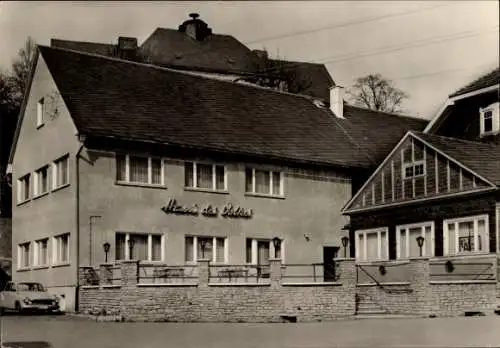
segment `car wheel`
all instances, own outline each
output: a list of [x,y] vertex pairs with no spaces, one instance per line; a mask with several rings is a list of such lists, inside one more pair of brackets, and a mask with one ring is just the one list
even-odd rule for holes
[[15,305],[15,310],[18,314],[22,314],[23,312],[22,308],[19,302],[16,302]]

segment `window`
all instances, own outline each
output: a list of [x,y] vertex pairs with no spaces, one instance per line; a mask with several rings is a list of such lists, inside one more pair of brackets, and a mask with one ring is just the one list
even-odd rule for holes
[[25,242],[27,243],[19,244],[18,249],[18,269],[27,268],[30,266],[30,242]]
[[[164,238],[162,234],[140,233],[116,233],[115,246],[115,252],[116,250],[115,259],[118,260],[129,260],[152,261],[164,261]],[[129,241],[133,241],[130,244]]]
[[420,236],[424,238],[424,242],[422,246],[422,256],[434,256],[434,224],[433,221],[416,224],[396,226],[397,259],[402,259],[418,257],[420,256],[420,249],[418,246],[416,238]]
[[449,255],[484,252],[485,253],[489,252],[489,224],[487,215],[479,215],[481,216],[476,216],[445,220],[443,223],[444,245],[444,254]]
[[253,168],[246,168],[246,192],[254,194],[262,194],[269,195],[282,196],[284,191],[283,188],[283,172],[269,171],[261,170]]
[[402,150],[402,163],[403,171],[402,171],[404,179],[409,179],[425,175],[424,149],[422,145],[416,142],[412,139],[411,145],[410,145]]
[[154,185],[164,185],[164,164],[162,159],[158,158],[133,156],[129,155],[122,155],[116,154],[117,180],[119,182],[134,183]]
[[483,117],[484,121],[484,132],[492,132],[493,128],[493,114],[491,110],[484,112]]
[[388,260],[388,228],[379,228],[381,229],[366,230],[362,230],[356,231],[355,236],[355,247],[356,259],[359,261],[363,261]]
[[272,240],[266,239],[262,239],[246,238],[246,262],[252,264],[265,265],[269,264],[269,258],[280,258],[283,264],[284,262],[284,242],[282,239],[280,247],[277,251]]
[[48,238],[36,241],[35,240],[34,259],[34,265],[37,266],[43,266],[48,265]]
[[37,127],[41,127],[44,123],[44,113],[45,111],[44,98],[42,98],[38,101],[37,106],[37,119],[36,123]]
[[18,203],[20,203],[28,200],[30,196],[30,174],[27,174],[19,179],[17,188],[18,194]]
[[186,236],[185,241],[185,262],[196,262],[201,259],[208,259],[216,263],[228,263],[228,249],[227,238],[222,237],[194,236]]
[[53,189],[55,189],[63,186],[69,183],[68,160],[68,156],[66,156],[54,161],[52,168],[52,181],[53,179],[52,185]]
[[69,234],[65,234],[58,236],[54,237],[53,242],[53,264],[62,264],[69,263]]
[[185,162],[185,187],[218,191],[227,191],[226,169],[224,165],[209,164],[205,164],[193,162]]
[[480,131],[481,135],[486,135],[498,133],[500,130],[500,118],[499,101],[484,108],[480,108]]
[[45,166],[35,171],[34,191],[34,195],[37,196],[41,195],[48,192],[48,166]]

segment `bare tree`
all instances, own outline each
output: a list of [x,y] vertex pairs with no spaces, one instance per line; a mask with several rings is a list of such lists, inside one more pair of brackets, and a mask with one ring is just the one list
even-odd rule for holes
[[347,96],[357,105],[379,111],[392,112],[400,112],[403,101],[410,97],[405,92],[393,86],[392,81],[384,78],[379,74],[371,74],[356,79],[354,85],[347,90]]
[[27,83],[31,66],[36,54],[36,44],[34,40],[30,37],[28,37],[25,42],[24,47],[19,50],[17,56],[12,65],[12,83],[13,87],[14,99],[17,107],[20,106]]

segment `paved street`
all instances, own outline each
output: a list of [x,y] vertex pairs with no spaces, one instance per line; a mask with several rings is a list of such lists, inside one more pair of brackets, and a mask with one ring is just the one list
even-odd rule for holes
[[[127,347],[155,348],[164,347],[243,348],[258,347],[285,348],[380,347],[500,347],[500,316],[423,319],[377,319],[351,320],[323,323],[273,324],[237,324],[165,323],[99,323],[80,318],[49,316],[17,316],[10,315],[2,317],[4,346],[65,348],[70,347],[122,348]],[[28,345],[14,344],[21,342],[39,342]]]

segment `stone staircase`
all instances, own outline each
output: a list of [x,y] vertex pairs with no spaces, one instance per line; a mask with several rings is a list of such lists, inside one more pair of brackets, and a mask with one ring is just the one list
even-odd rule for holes
[[356,313],[357,316],[384,316],[390,313],[384,308],[372,299],[370,296],[366,295],[357,294]]

